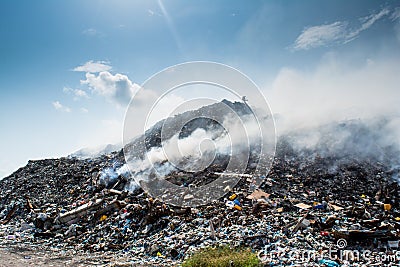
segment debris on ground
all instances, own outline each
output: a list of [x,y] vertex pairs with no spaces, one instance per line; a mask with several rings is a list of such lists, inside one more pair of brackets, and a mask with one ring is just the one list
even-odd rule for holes
[[[251,177],[262,176],[249,167],[237,185],[219,199],[196,208],[175,207],[164,203],[148,195],[131,181],[127,174],[119,171],[125,162],[122,150],[94,158],[82,159],[71,157],[29,161],[27,165],[0,181],[0,243],[2,247],[27,245],[44,250],[64,251],[69,255],[73,253],[111,255],[132,265],[175,266],[194,252],[204,247],[225,245],[250,248],[258,254],[263,263],[269,266],[283,265],[310,266],[351,266],[354,261],[318,257],[331,248],[337,249],[338,240],[345,240],[346,249],[369,249],[371,257],[383,252],[392,254],[398,248],[400,236],[399,184],[393,180],[393,169],[383,162],[376,160],[343,159],[343,155],[321,156],[314,151],[297,152],[281,139],[271,171],[263,184],[254,190]],[[208,181],[221,171],[221,165],[212,165],[199,176]],[[183,185],[187,182],[184,177],[196,182],[192,176],[174,171],[166,179],[177,181]],[[315,251],[317,256],[312,259],[301,257],[303,251]],[[360,259],[358,265],[371,259]]]

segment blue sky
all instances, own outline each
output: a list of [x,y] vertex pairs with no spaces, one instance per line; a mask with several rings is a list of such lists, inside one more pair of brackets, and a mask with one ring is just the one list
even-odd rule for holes
[[273,111],[282,114],[292,114],[291,121],[297,121],[318,114],[315,120],[339,114],[346,118],[381,112],[397,113],[396,104],[399,98],[400,48],[400,4],[396,1],[174,1],[84,1],[80,0],[54,1],[47,0],[35,1],[6,0],[0,2],[0,90],[1,124],[0,176],[7,175],[31,159],[64,156],[81,148],[121,141],[123,116],[131,93],[151,75],[169,66],[188,61],[199,60],[215,61],[230,65],[247,74],[258,84],[269,101]]

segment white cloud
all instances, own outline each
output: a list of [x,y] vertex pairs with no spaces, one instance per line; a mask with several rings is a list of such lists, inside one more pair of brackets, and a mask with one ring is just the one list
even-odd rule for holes
[[107,71],[103,71],[97,74],[90,73],[86,73],[86,80],[81,80],[81,83],[89,86],[96,94],[101,95],[123,106],[127,105],[133,96],[137,91],[140,87],[138,84],[132,83],[126,75],[120,74],[118,73],[114,75]]
[[63,89],[63,93],[64,91],[65,93],[74,95],[74,100],[77,100],[81,98],[89,98],[89,97],[86,92],[80,89],[73,89],[68,87],[64,87]]
[[53,107],[57,110],[65,112],[71,112],[71,109],[70,108],[63,105],[58,101],[53,101],[55,102],[52,102]]
[[77,88],[74,92],[76,96],[83,97],[87,97],[87,95],[85,91],[78,89]]
[[389,15],[390,11],[388,8],[383,8],[380,12],[369,15],[360,19],[361,24],[354,28],[349,27],[349,22],[345,21],[338,21],[330,24],[314,26],[305,28],[295,41],[293,48],[295,50],[306,50],[317,47],[330,45],[339,43],[340,44],[348,43],[358,37],[361,32],[366,30],[372,26],[375,22],[381,19],[385,16]]
[[83,113],[88,113],[89,111],[89,110],[83,107],[79,109],[81,110],[80,111]]
[[[94,61],[90,60],[83,65],[75,68],[74,71],[79,71],[86,72],[85,75],[86,79],[79,81],[83,84],[89,87],[93,93],[104,97],[108,100],[115,103],[119,106],[125,107],[135,94],[137,104],[146,103],[154,99],[156,96],[155,92],[148,90],[142,90],[141,94],[136,94],[141,87],[137,84],[132,82],[126,75],[118,73],[113,74],[108,71],[112,68],[106,61]],[[89,98],[85,91],[78,89],[64,88],[64,92],[74,94],[76,98],[86,97]]]
[[390,17],[393,21],[397,21],[396,20],[400,19],[400,7],[399,7],[395,8],[395,9]]
[[375,14],[372,14],[368,16],[361,19],[362,23],[363,22],[360,27],[354,30],[349,32],[346,37],[345,43],[350,41],[357,37],[362,31],[366,30],[371,27],[374,23],[383,17],[389,14],[390,13],[389,9],[385,8],[379,12]]
[[305,29],[296,40],[295,43],[294,49],[298,50],[303,49],[307,50],[308,49],[320,46],[323,46],[339,40],[343,38],[345,31],[346,27],[346,23],[337,21],[331,24],[310,27]]
[[73,71],[82,72],[96,73],[104,71],[108,71],[112,69],[112,68],[107,61],[91,61],[93,60],[86,62],[85,64],[74,68]]
[[384,8],[379,12],[378,13],[369,15],[362,19],[362,21],[364,21],[361,28],[364,30],[365,29],[367,29],[378,20],[387,15],[390,14],[390,10],[388,8]]

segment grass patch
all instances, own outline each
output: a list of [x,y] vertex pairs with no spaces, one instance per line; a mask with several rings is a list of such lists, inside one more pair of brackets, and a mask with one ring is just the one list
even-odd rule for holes
[[193,254],[186,260],[183,262],[182,267],[252,267],[261,266],[261,263],[256,254],[247,248],[231,248],[228,246],[221,246],[217,247],[209,247],[201,249]]

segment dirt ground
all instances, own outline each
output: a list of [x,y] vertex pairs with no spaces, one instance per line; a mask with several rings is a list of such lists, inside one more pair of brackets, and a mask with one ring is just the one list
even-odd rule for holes
[[17,247],[8,248],[0,247],[0,267],[16,267],[35,266],[39,267],[44,266],[75,266],[73,267],[87,266],[138,266],[125,262],[116,260],[109,257],[103,257],[99,255],[94,255],[89,257],[85,255],[71,255],[65,256],[55,255],[48,251],[36,250],[24,248],[15,248]]
[[12,267],[35,266],[81,266],[79,260],[73,259],[69,257],[63,258],[52,258],[51,255],[46,255],[46,253],[40,252],[36,252],[24,250],[18,251],[14,249],[10,250],[6,250],[2,249],[0,252],[0,267]]
[[90,266],[124,267],[133,266],[176,266],[180,265],[177,263],[161,261],[155,262],[148,261],[144,259],[141,260],[136,258],[136,261],[128,255],[108,252],[90,253],[78,253],[72,250],[54,252],[49,250],[38,249],[27,244],[20,243],[11,245],[7,244],[0,244],[0,267],[20,267],[33,266],[37,267],[60,266],[77,267]]

